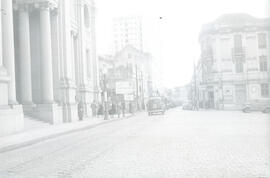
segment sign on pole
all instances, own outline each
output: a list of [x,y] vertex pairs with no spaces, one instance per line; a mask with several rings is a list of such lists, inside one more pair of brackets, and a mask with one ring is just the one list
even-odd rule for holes
[[134,99],[134,95],[132,94],[126,94],[124,95],[125,101],[133,101]]
[[128,81],[123,81],[119,82],[116,82],[116,94],[128,94],[133,93],[133,87],[132,82]]

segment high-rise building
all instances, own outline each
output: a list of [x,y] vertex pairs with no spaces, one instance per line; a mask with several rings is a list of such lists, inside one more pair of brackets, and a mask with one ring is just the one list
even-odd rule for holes
[[114,51],[115,53],[121,51],[125,46],[129,45],[141,51],[143,50],[142,33],[142,19],[139,17],[122,17],[118,18],[115,18],[113,24],[113,40]]

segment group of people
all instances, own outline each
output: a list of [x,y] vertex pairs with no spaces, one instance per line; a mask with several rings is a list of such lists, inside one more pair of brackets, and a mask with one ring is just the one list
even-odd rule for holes
[[[126,106],[125,102],[119,102],[115,103],[109,102],[107,104],[107,110],[108,114],[112,117],[114,117],[114,115],[117,115],[120,119],[121,115],[125,118]],[[100,103],[98,103],[95,101],[94,100],[91,104],[92,113],[93,117],[99,117],[104,115],[105,113],[105,111],[104,104]]]
[[[107,111],[110,116],[113,117],[116,115],[120,118],[122,114],[122,117],[125,117],[126,109],[126,104],[123,100],[123,102],[118,102],[114,103],[110,102],[107,103]],[[104,103],[99,103],[94,100],[91,104],[92,116],[95,117],[101,117],[105,114],[105,110]],[[84,103],[80,102],[78,104],[78,115],[80,120],[82,120],[84,115],[84,109],[83,104]],[[128,108],[130,113],[133,114],[134,114],[134,108],[132,103],[129,103]]]

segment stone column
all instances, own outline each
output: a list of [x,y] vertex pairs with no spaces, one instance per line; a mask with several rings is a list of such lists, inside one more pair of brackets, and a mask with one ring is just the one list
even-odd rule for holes
[[43,104],[46,104],[53,103],[53,89],[52,60],[51,38],[51,34],[50,13],[50,9],[47,5],[40,8],[40,31],[41,51],[41,74],[42,94]]
[[12,0],[1,0],[2,4],[3,13],[2,16],[2,26],[3,54],[3,62],[5,67],[6,67],[8,75],[9,75],[10,79],[8,86],[8,96],[9,104],[13,105],[17,104],[16,95],[15,75],[14,46],[14,41],[13,20],[13,11]]
[[33,104],[32,101],[32,91],[31,70],[31,65],[30,38],[29,19],[29,15],[28,8],[26,7],[19,7],[19,35],[19,39],[20,59],[20,86],[21,104],[25,105],[29,105]]
[[[7,72],[3,65],[2,50],[2,22],[1,17],[3,12],[1,10],[0,13],[0,90],[1,94],[0,99],[0,106],[7,106],[8,104],[8,87],[7,89],[8,83]],[[0,9],[2,9],[1,5],[1,1],[0,4]]]

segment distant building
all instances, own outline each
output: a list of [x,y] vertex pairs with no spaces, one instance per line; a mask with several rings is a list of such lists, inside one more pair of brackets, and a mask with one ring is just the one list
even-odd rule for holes
[[246,14],[227,14],[220,17],[212,23],[204,25],[200,34],[201,54],[201,58],[196,66],[197,88],[199,93],[198,97],[201,107],[221,109],[240,109],[244,103],[250,100],[261,98],[270,98],[270,88],[269,90],[270,77],[270,19],[258,19]]
[[114,51],[115,53],[118,52],[128,45],[132,46],[140,51],[144,50],[143,49],[142,30],[142,19],[139,17],[121,17],[119,18],[115,18],[113,22],[113,39]]
[[[99,61],[102,72],[107,81],[106,81],[110,99],[115,101],[118,100],[125,101],[128,103],[132,102],[138,109],[142,109],[145,105],[148,98],[152,92],[152,71],[151,66],[152,60],[151,55],[142,52],[138,50],[131,46],[126,46],[114,56],[108,56],[100,57]],[[101,80],[101,85],[103,85],[102,82],[105,82]],[[103,69],[106,68],[106,70]]]

